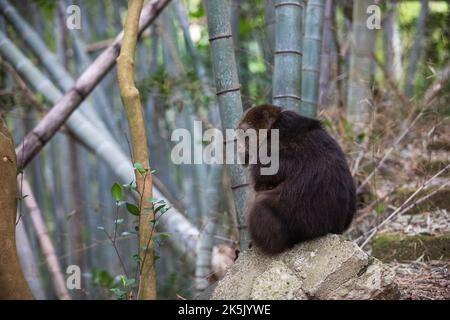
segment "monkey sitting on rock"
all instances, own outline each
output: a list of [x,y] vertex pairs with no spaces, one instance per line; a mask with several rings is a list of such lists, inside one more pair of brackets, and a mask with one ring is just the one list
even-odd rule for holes
[[[337,142],[327,133],[318,120],[304,117],[292,111],[284,110],[276,106],[266,104],[253,107],[244,114],[239,122],[238,129],[245,131],[249,129],[269,129],[266,143],[270,145],[270,129],[279,129],[279,163],[278,172],[272,175],[261,175],[261,168],[265,166],[258,161],[254,164],[249,164],[252,183],[255,193],[254,201],[249,205],[248,220],[248,227],[253,244],[267,254],[276,254],[292,247],[297,243],[322,236],[330,233],[341,234],[349,227],[356,210],[356,193],[354,183],[343,152]],[[248,153],[248,144],[244,149]],[[246,153],[245,160],[249,159]]]

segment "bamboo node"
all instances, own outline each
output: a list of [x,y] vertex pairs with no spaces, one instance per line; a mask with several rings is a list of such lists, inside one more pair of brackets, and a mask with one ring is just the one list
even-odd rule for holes
[[277,8],[282,6],[286,6],[291,5],[297,6],[301,8],[304,8],[304,4],[303,3],[299,3],[290,1],[285,1],[287,2],[283,2],[275,4],[274,7]]
[[278,95],[273,97],[273,99],[277,99],[290,98],[297,100],[302,101],[302,98],[298,96],[289,94],[285,95]]
[[221,39],[232,38],[232,34],[220,34],[209,38],[209,42],[210,42]]
[[301,51],[297,50],[277,50],[276,49],[275,54],[296,54],[302,56],[303,56],[303,53]]
[[218,96],[226,93],[238,91],[240,90],[241,86],[239,85],[238,87],[234,88],[226,89],[219,91],[216,92],[217,97]]
[[233,190],[243,187],[249,186],[249,183],[242,183],[244,184],[234,185],[236,186],[231,186],[232,191]]

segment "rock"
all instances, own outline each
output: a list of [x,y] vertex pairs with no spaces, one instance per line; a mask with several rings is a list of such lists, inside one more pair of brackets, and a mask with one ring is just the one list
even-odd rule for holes
[[278,261],[273,261],[268,267],[266,271],[256,278],[253,284],[250,296],[251,300],[271,300],[287,299],[291,300],[296,299],[305,299],[307,297],[302,290],[300,285],[294,272],[290,269],[282,262]]
[[373,259],[363,274],[357,277],[351,279],[342,285],[336,290],[327,295],[328,299],[362,300],[377,299],[388,300],[397,299],[400,297],[400,293],[394,281],[395,277],[395,273],[388,267],[377,260]]
[[376,259],[371,258],[355,244],[349,241],[345,241],[336,235],[329,235],[321,238],[299,244],[290,250],[275,256],[267,256],[254,247],[242,253],[236,262],[218,284],[212,295],[212,299],[248,299],[252,300],[265,299],[393,299],[399,296],[393,273],[384,265]]

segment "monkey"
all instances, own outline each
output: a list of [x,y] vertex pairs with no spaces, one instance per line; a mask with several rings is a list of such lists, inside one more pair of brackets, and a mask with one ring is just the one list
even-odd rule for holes
[[[244,166],[249,166],[251,185],[255,192],[254,199],[250,202],[247,217],[247,223],[252,245],[256,246],[263,252],[270,255],[281,253],[299,243],[329,234],[342,234],[350,225],[356,210],[356,192],[354,182],[343,152],[338,144],[327,132],[318,120],[302,116],[293,111],[285,110],[273,105],[267,104],[253,107],[246,111],[241,118],[237,127],[245,132],[249,129],[269,129],[266,140],[270,147],[271,129],[278,129],[279,165],[277,173],[270,175],[262,175],[260,169],[264,166],[259,160],[252,164],[247,163],[249,159],[246,153]],[[243,147],[244,153],[248,152],[248,143]]]

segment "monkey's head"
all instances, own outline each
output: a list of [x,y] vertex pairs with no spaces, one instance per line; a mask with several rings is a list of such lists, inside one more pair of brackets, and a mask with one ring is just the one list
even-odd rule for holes
[[281,108],[279,107],[267,104],[263,104],[265,105],[255,106],[247,110],[243,115],[236,129],[241,129],[245,131],[249,129],[253,129],[257,130],[264,129],[271,129],[273,124],[278,118],[281,112]]
[[[249,109],[242,116],[237,127],[238,133],[238,154],[244,165],[248,165],[250,162],[249,149],[250,151],[250,141],[251,133],[255,133],[254,137],[256,138],[255,144],[253,147],[258,148],[262,142],[259,139],[259,130],[263,129],[270,130],[281,114],[281,108],[276,106],[266,104],[264,105],[256,106]],[[244,135],[244,137],[239,137],[240,133]]]

